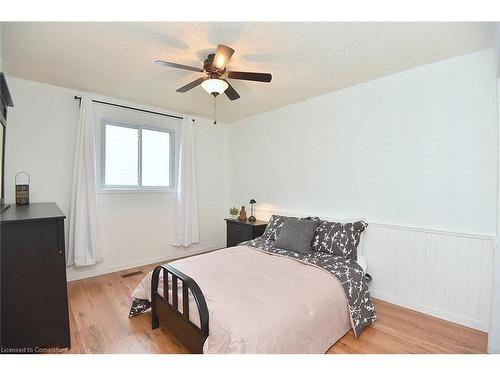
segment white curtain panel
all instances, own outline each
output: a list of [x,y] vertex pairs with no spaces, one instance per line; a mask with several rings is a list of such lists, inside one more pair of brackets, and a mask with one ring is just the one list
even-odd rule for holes
[[84,94],[81,99],[79,120],[76,145],[69,217],[69,244],[67,261],[68,265],[83,266],[93,265],[102,260],[98,229],[98,217],[96,183],[95,133],[95,123],[93,110],[92,98]]
[[179,170],[177,182],[177,201],[174,219],[174,226],[175,230],[172,245],[187,247],[194,243],[199,243],[199,228],[198,205],[195,158],[194,145],[194,122],[192,117],[185,116],[181,125],[180,146]]

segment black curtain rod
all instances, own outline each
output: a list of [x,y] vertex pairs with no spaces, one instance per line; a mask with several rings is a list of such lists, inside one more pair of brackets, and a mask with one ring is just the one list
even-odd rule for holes
[[[183,117],[172,115],[167,114],[153,111],[141,109],[123,105],[107,102],[96,100],[92,100],[92,102],[107,105],[133,110],[163,116],[179,119],[183,119]],[[74,96],[74,99],[77,100],[81,101],[81,97],[79,96]]]

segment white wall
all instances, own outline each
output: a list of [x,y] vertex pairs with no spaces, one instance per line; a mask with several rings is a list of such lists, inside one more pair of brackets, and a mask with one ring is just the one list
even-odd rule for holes
[[17,79],[7,76],[7,80],[14,103],[14,107],[9,109],[6,133],[5,178],[5,199],[7,203],[15,202],[14,175],[21,170],[27,171],[31,175],[30,196],[30,202],[54,201],[68,215],[69,197],[73,164],[73,151],[76,134],[76,126],[78,118],[78,104],[73,98],[76,91]]
[[[171,217],[175,197],[175,193],[127,194],[99,194],[100,220],[104,260],[94,267],[72,267],[67,270],[69,279],[85,277],[163,260],[221,247],[225,244],[224,220],[227,205],[225,201],[227,168],[226,161],[226,132],[224,123],[214,127],[208,119],[197,118],[195,134],[200,214],[200,243],[186,249],[169,246],[171,231]],[[74,147],[78,114],[78,102],[73,98],[77,91],[8,77],[9,86],[16,106],[9,112],[6,152],[6,201],[14,202],[14,174],[20,170],[27,170],[31,175],[30,197],[32,202],[54,201],[68,214]]]
[[[496,229],[496,200],[497,138],[495,66],[493,50],[488,50],[421,67],[379,79],[232,123],[229,127],[230,161],[230,204],[239,205],[254,197],[257,201],[257,215],[264,218],[272,212],[298,212],[336,218],[366,217],[370,223],[371,239],[367,243],[368,270],[375,279],[371,287],[375,296],[482,330],[488,330],[493,261],[493,239]],[[456,287],[468,281],[468,288],[462,292]]]
[[2,45],[3,47],[2,38],[2,27],[3,25],[1,21],[0,23],[0,72],[3,72],[2,67],[3,69],[2,60]]
[[[500,152],[497,156],[498,160],[497,171],[497,176],[498,180],[497,187],[497,234],[496,241],[495,266],[493,286],[493,290],[491,300],[491,312],[490,333],[488,337],[488,353],[500,353],[500,219],[500,172],[498,168],[500,168]],[[496,44],[495,53],[497,72],[496,76],[497,90],[497,108],[498,112],[497,123],[498,129],[500,129],[500,24],[497,24]],[[498,140],[500,146],[500,137]]]
[[[500,219],[500,189],[499,192],[498,201],[497,231],[495,257],[494,256],[495,263],[494,267],[493,288],[491,299],[491,318],[488,341],[488,352],[500,354]],[[500,130],[500,79],[497,80],[498,106],[499,111],[498,116],[499,119],[498,126]],[[500,153],[497,159],[500,167]],[[499,65],[499,73],[498,78],[500,78],[500,62]],[[499,139],[499,145],[500,143],[500,137]],[[500,185],[500,183],[497,187],[497,189]]]
[[314,212],[319,215],[339,217],[366,216],[373,221],[457,231],[492,234],[496,232],[496,102],[493,51],[489,50],[440,62],[386,77],[235,122],[229,126],[231,154],[231,203],[237,204],[254,197],[261,207],[273,207],[302,212]]

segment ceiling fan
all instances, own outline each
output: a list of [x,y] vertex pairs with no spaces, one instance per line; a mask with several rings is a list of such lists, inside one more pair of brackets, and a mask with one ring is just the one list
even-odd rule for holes
[[175,63],[161,60],[155,62],[160,65],[170,67],[205,73],[205,76],[199,78],[176,90],[177,92],[184,93],[196,87],[201,84],[202,88],[215,97],[220,94],[225,93],[230,100],[236,100],[241,97],[226,79],[233,79],[263,82],[271,82],[272,78],[272,74],[266,73],[245,72],[237,71],[227,71],[226,67],[235,51],[231,48],[225,45],[219,44],[215,54],[210,54],[204,61],[203,68],[194,67]]

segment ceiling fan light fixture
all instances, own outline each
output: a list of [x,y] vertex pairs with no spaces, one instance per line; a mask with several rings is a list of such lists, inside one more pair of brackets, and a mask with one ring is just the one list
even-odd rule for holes
[[222,94],[229,86],[227,82],[221,79],[212,78],[207,80],[203,81],[201,85],[206,92],[210,94]]
[[157,64],[168,67],[204,73],[203,76],[175,90],[180,93],[185,93],[201,85],[206,92],[216,97],[221,94],[225,94],[229,100],[233,101],[239,99],[240,95],[226,79],[233,80],[231,79],[259,82],[264,82],[269,83],[272,79],[272,75],[268,73],[264,73],[227,70],[227,66],[230,61],[232,56],[236,52],[232,48],[222,44],[219,44],[215,53],[210,53],[204,61],[202,68],[190,66],[162,60],[156,60]]

